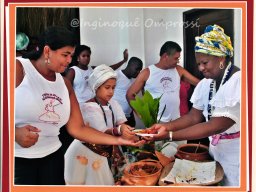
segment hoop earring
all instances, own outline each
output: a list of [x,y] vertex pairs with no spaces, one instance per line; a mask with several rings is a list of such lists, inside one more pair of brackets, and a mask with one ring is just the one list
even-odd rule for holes
[[222,69],[224,69],[224,65],[223,62],[220,62],[219,68]]

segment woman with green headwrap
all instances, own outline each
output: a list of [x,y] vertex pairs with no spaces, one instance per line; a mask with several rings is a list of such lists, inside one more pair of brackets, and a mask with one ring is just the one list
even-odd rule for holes
[[[207,26],[204,33],[200,37],[196,37],[195,55],[199,70],[202,72],[205,78],[199,82],[195,89],[191,99],[193,106],[189,113],[174,121],[164,124],[157,124],[150,128],[158,129],[158,134],[154,136],[153,140],[159,140],[169,138],[172,140],[191,140],[209,137],[210,141],[209,151],[214,160],[218,161],[222,166],[224,170],[224,179],[223,184],[226,186],[239,186],[240,154],[240,69],[230,62],[233,55],[233,48],[229,37],[225,34],[223,29],[217,25],[212,26]],[[207,122],[203,122],[205,118]]]

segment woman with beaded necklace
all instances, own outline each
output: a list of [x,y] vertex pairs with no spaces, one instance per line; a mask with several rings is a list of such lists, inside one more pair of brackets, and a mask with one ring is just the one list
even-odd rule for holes
[[[233,55],[233,48],[229,37],[225,34],[223,29],[217,25],[212,26],[207,26],[204,33],[200,37],[196,37],[195,54],[197,64],[199,69],[203,74],[205,78],[201,80],[195,89],[191,99],[193,106],[189,113],[174,121],[164,124],[157,124],[150,127],[158,130],[158,134],[152,139],[159,140],[169,138],[172,140],[191,140],[209,137],[210,141],[209,151],[214,160],[219,162],[222,166],[224,170],[224,176],[223,185],[228,186],[239,186],[240,154],[240,69],[230,62]],[[203,122],[205,118],[207,122]]]

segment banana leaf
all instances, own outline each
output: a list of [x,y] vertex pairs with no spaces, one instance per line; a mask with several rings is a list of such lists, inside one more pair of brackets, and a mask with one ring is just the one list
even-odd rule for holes
[[145,126],[145,127],[149,127],[154,124],[158,122],[157,119],[158,114],[159,110],[159,104],[161,97],[157,98],[154,99],[151,94],[147,91],[145,91],[144,95],[141,97],[137,96],[136,95],[135,100],[130,101],[130,104],[133,108],[139,115],[141,119]]

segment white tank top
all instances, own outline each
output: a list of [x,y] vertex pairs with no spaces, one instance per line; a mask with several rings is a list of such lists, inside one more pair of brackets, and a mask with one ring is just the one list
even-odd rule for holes
[[85,102],[93,97],[94,95],[88,83],[88,79],[90,75],[93,71],[94,70],[90,67],[88,67],[88,70],[84,70],[79,68],[80,67],[74,66],[72,67],[71,67],[75,72],[75,76],[73,82],[73,88],[75,92],[78,102],[81,103]]
[[131,85],[133,81],[133,79],[130,79],[125,76],[121,70],[118,70],[117,73],[117,80],[114,94],[113,99],[117,101],[121,106],[124,112],[126,117],[130,117],[130,114],[132,110],[130,106],[127,101],[126,97],[126,93],[129,88]]
[[28,148],[24,148],[15,142],[15,157],[34,158],[40,158],[48,155],[54,152],[60,148],[61,144],[58,137],[60,128],[67,123],[70,115],[70,102],[68,89],[66,87],[63,77],[58,73],[56,73],[56,78],[55,82],[46,80],[36,69],[30,61],[29,59],[17,58],[23,66],[24,72],[25,74],[23,80],[19,86],[15,90],[15,127],[22,127],[26,125],[31,125],[40,129],[39,138],[36,144]]
[[167,122],[171,120],[174,120],[180,117],[179,105],[180,105],[179,93],[180,85],[180,77],[176,69],[177,68],[165,70],[159,68],[154,65],[152,65],[148,67],[150,71],[150,74],[148,79],[146,82],[144,89],[149,91],[153,97],[154,98],[160,97],[162,95],[160,102],[159,112],[158,115],[158,120],[166,104],[166,108],[164,113],[160,120],[162,122]]

